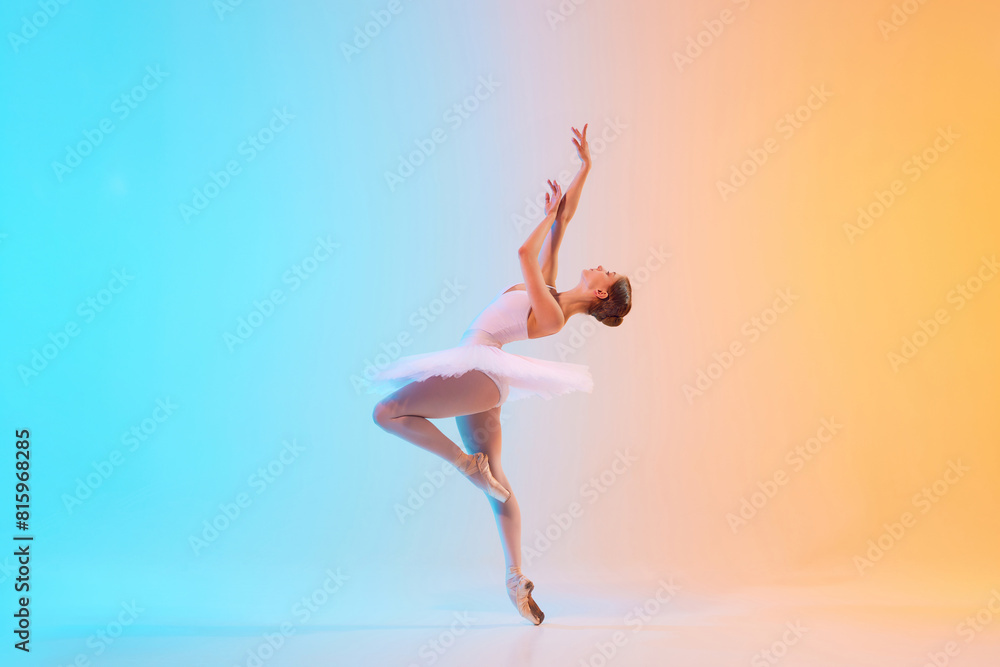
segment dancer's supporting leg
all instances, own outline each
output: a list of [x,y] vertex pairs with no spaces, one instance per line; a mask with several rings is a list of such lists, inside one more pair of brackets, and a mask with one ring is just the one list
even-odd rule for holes
[[[516,498],[512,492],[504,504],[490,497],[490,502],[494,513],[507,567],[505,577],[509,598],[522,616],[536,625],[540,624],[545,616],[531,596],[534,585],[521,571],[521,512]],[[463,441],[470,452],[477,451],[485,452],[490,462],[494,478],[509,491],[511,487],[503,471],[501,461],[501,443],[500,406],[482,412],[458,417],[456,421]]]
[[[458,429],[467,450],[471,453],[481,451],[487,453],[493,477],[510,492],[511,487],[503,471],[501,461],[501,444],[500,407],[494,407],[485,411],[456,417]],[[511,492],[509,499],[504,504],[492,498],[489,499],[494,513],[499,532],[507,568],[521,566],[521,512],[515,495]]]

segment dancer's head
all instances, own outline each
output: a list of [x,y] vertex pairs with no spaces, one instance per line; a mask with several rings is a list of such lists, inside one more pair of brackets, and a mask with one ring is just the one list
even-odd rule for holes
[[628,278],[613,271],[606,270],[600,265],[595,269],[586,269],[581,272],[581,280],[586,290],[593,295],[593,300],[586,312],[605,325],[615,327],[620,325],[624,317],[631,310],[631,286]]

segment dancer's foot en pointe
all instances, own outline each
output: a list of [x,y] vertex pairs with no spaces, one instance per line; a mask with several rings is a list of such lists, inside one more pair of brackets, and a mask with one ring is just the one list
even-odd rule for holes
[[509,499],[511,493],[497,481],[490,472],[487,456],[485,452],[477,452],[476,454],[468,455],[454,463],[457,469],[469,478],[471,482],[490,496],[503,503]]
[[519,567],[509,567],[506,582],[508,590],[508,596],[522,617],[537,625],[543,621],[544,615],[531,596],[534,585],[529,579],[522,574]]

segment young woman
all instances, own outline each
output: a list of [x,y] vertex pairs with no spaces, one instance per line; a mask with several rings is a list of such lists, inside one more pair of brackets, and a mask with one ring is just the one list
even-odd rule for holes
[[[554,286],[557,270],[557,253],[568,223],[574,215],[591,163],[586,124],[581,132],[573,128],[573,142],[583,164],[563,197],[559,184],[549,180],[552,193],[546,193],[545,217],[517,253],[524,282],[506,288],[475,318],[455,348],[399,358],[375,377],[372,389],[397,388],[375,406],[373,418],[380,427],[447,460],[489,496],[501,538],[507,569],[506,581],[509,598],[523,617],[539,625],[545,616],[530,596],[534,584],[521,573],[521,517],[519,506],[501,466],[500,406],[505,402],[531,396],[550,397],[572,391],[592,391],[593,381],[585,365],[548,361],[509,353],[501,349],[504,343],[553,335],[561,330],[572,315],[586,313],[608,326],[619,326],[631,308],[631,287],[628,278],[602,267],[582,270],[577,286],[559,293]],[[467,454],[428,420],[455,417]]]

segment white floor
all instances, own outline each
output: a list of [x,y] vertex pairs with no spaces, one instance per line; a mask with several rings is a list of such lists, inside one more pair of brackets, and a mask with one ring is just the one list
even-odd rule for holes
[[[316,665],[453,666],[536,665],[540,666],[669,665],[700,667],[784,665],[874,667],[1000,667],[1000,593],[991,611],[983,594],[933,605],[922,600],[918,591],[896,596],[863,596],[842,587],[761,589],[710,595],[670,589],[668,580],[641,586],[581,592],[579,585],[540,585],[535,598],[547,616],[537,628],[522,620],[498,588],[430,593],[382,609],[371,599],[355,613],[341,605],[336,623],[294,627],[288,637],[277,635],[278,627],[132,627],[99,657],[86,647],[85,637],[68,637],[39,645],[25,664],[68,665],[81,653],[100,666],[311,666]],[[272,651],[265,634],[279,647]]]

